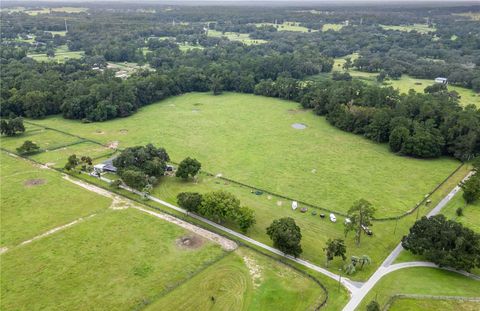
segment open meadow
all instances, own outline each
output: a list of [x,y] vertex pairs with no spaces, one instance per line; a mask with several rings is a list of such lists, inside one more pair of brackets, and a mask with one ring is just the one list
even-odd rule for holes
[[52,61],[60,63],[63,63],[69,59],[79,59],[83,57],[85,52],[81,51],[69,51],[67,46],[61,46],[57,48],[56,47],[54,57],[48,57],[46,53],[32,54],[28,54],[27,56],[37,61],[42,62],[48,62]]
[[273,23],[260,23],[256,24],[257,27],[264,26],[274,26],[277,30],[278,31],[282,31],[303,32],[315,32],[318,30],[313,30],[303,26],[300,26],[300,23],[296,22],[285,21],[285,22],[277,24]]
[[[365,310],[366,305],[372,300],[376,299],[382,309],[392,296],[399,294],[416,295],[451,296],[478,297],[480,290],[480,281],[471,279],[459,274],[434,268],[417,267],[403,269],[393,272],[383,277],[374,287],[364,299],[357,310]],[[455,303],[451,301],[446,304],[449,306],[448,310],[452,310],[453,304],[449,303]],[[428,308],[420,310],[439,310],[441,309]]]
[[238,41],[243,43],[247,45],[258,44],[266,43],[267,41],[266,40],[250,38],[249,34],[232,32],[225,32],[223,33],[219,31],[213,30],[208,30],[208,36],[221,38],[219,37],[226,37],[228,40],[233,41]]
[[0,195],[1,227],[0,246],[9,248],[44,232],[78,219],[104,210],[110,206],[111,200],[91,193],[63,180],[59,173],[33,165],[25,160],[13,157],[2,151],[0,155],[1,168]]
[[[114,142],[121,148],[149,143],[166,148],[174,162],[178,162],[187,156],[193,156],[203,164],[202,169],[243,183],[328,209],[345,213],[354,201],[363,198],[372,202],[377,208],[377,218],[402,214],[408,211],[459,165],[457,161],[445,158],[426,160],[398,156],[390,152],[385,144],[377,144],[356,135],[340,131],[329,124],[324,118],[302,109],[295,103],[282,100],[251,95],[228,93],[217,97],[206,93],[190,93],[163,101],[143,108],[131,117],[100,123],[84,124],[59,117],[51,117],[35,122],[107,144]],[[303,130],[293,128],[293,124],[303,124],[307,127]]]
[[[186,156],[194,156],[202,162],[203,170],[251,185],[253,189],[262,188],[325,208],[345,213],[353,201],[362,197],[373,202],[378,210],[376,218],[398,215],[409,210],[460,164],[452,159],[421,160],[397,156],[388,151],[386,146],[373,143],[356,135],[343,132],[329,125],[323,118],[298,108],[297,104],[276,99],[250,95],[228,94],[217,96],[201,93],[193,93],[169,99],[157,104],[145,107],[131,117],[102,123],[86,124],[55,117],[35,121],[39,128],[42,124],[103,143],[105,147],[87,141],[30,156],[36,160],[61,169],[69,154],[73,153],[106,159],[112,152],[106,145],[116,145],[120,148],[150,143],[166,147],[173,161],[178,162]],[[254,209],[257,222],[247,235],[271,246],[265,230],[274,218],[293,217],[302,229],[303,258],[325,267],[323,248],[328,238],[344,238],[342,216],[336,224],[321,218],[319,214],[328,212],[310,207],[306,213],[290,210],[291,200],[266,193],[258,195],[252,193],[252,189],[202,173],[195,183],[182,181],[172,177],[164,177],[153,190],[152,194],[175,205],[177,193],[186,191],[207,192],[217,190],[226,190],[236,195],[243,204]],[[468,170],[463,168],[433,195],[431,205],[421,205],[419,212],[395,221],[376,221],[373,226],[374,236],[366,238],[359,247],[355,246],[352,236],[347,237],[348,256],[368,254],[373,263],[352,277],[356,279],[364,279],[373,272],[418,216],[425,214],[463,178]],[[336,272],[345,263],[336,259],[330,265],[329,269]],[[293,123],[307,124],[307,128],[303,130],[291,128]],[[10,147],[20,145],[24,138],[17,136],[17,143],[9,142]],[[255,111],[257,118],[250,118],[251,111]],[[52,130],[36,131],[41,135]],[[66,136],[63,140],[68,141],[72,137],[61,133]],[[225,224],[233,229],[239,230],[232,224]],[[35,141],[35,135],[28,138]]]

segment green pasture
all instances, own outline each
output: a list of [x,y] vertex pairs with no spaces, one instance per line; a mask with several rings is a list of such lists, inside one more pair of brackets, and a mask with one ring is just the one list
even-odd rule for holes
[[49,32],[54,36],[57,35],[62,36],[66,36],[66,33],[68,32],[64,31],[46,31]]
[[416,31],[420,33],[425,34],[436,31],[436,27],[430,27],[426,24],[415,24],[411,25],[404,25],[400,26],[390,25],[379,25],[384,29],[389,30],[402,31],[407,32]]
[[[197,273],[224,256],[224,251],[217,245],[206,240],[197,248],[188,249],[177,245],[176,239],[193,233],[172,224],[132,209],[125,210],[108,210],[85,220],[69,228],[24,246],[14,249],[2,255],[1,266],[1,310],[91,310],[95,309],[112,310],[129,310],[140,307],[183,283]],[[92,194],[92,204],[101,198]],[[63,203],[72,201],[64,199]],[[63,188],[63,194],[68,192]]]
[[311,310],[324,299],[324,294],[321,288],[310,279],[288,267],[246,248],[241,248],[235,252],[230,254],[217,263],[212,265],[183,284],[173,291],[160,298],[146,308],[146,310],[190,310],[194,311],[213,310]]
[[388,310],[389,311],[408,311],[412,310],[433,311],[444,310],[467,311],[475,311],[480,309],[480,302],[474,301],[451,300],[429,299],[402,298],[401,298],[395,300]]
[[37,61],[42,62],[53,61],[57,62],[62,63],[66,62],[69,59],[79,59],[83,57],[84,55],[84,51],[69,51],[67,46],[60,46],[55,49],[55,53],[54,57],[49,57],[45,54],[47,53],[32,54],[28,54],[27,56]]
[[17,148],[21,146],[25,140],[29,140],[35,143],[43,150],[50,150],[62,147],[71,144],[82,141],[80,138],[68,135],[51,130],[47,129],[44,129],[32,126],[30,131],[27,123],[26,131],[24,134],[18,135],[11,137],[6,137],[2,136],[0,140],[0,146],[3,148],[15,153]]
[[[378,208],[377,217],[393,216],[408,211],[451,172],[458,166],[459,162],[447,158],[424,160],[398,156],[390,152],[385,144],[377,144],[354,134],[343,132],[332,126],[323,118],[301,109],[297,103],[277,99],[245,94],[226,93],[220,96],[213,96],[207,93],[190,93],[163,101],[143,108],[131,117],[99,123],[84,124],[57,116],[35,121],[40,124],[45,125],[107,144],[113,141],[119,141],[119,148],[149,143],[166,147],[173,161],[178,162],[190,155],[202,162],[204,170],[302,201],[333,210],[346,212],[355,200],[363,198],[371,201]],[[291,127],[295,123],[307,124],[306,130],[298,130]]]
[[[475,231],[480,233],[480,201],[477,201],[471,204],[466,204],[466,203],[462,196],[464,192],[460,191],[455,196],[444,208],[441,212],[447,217],[461,223],[465,226],[470,228]],[[459,208],[463,208],[463,216],[457,216],[456,211]]]
[[[309,28],[302,26],[299,25],[301,24],[297,22],[293,22],[287,21],[280,24],[268,23],[260,23],[254,24],[258,27],[265,26],[274,26],[279,31],[283,31],[302,32],[309,32]],[[314,32],[318,30],[310,30],[310,32]]]
[[[105,209],[111,204],[111,200],[94,194],[66,181],[56,172],[42,168],[20,158],[15,158],[2,151],[0,155],[0,209],[1,213],[0,228],[0,247],[10,247],[18,244],[25,240],[30,239],[51,229],[68,223],[80,217],[87,216]],[[2,275],[6,272],[2,269]]]
[[453,296],[478,297],[480,290],[480,282],[466,277],[457,273],[442,270],[434,268],[419,267],[402,269],[391,273],[385,276],[374,286],[363,300],[357,310],[365,310],[366,305],[372,300],[376,298],[381,307],[385,305],[390,297],[396,294],[436,295],[439,296]]
[[249,34],[231,32],[227,32],[223,33],[219,31],[213,30],[208,30],[208,36],[215,37],[226,37],[228,40],[233,41],[238,41],[243,43],[247,45],[258,44],[262,44],[267,42],[266,40],[258,39],[254,39],[250,38]]
[[343,24],[335,23],[327,23],[322,26],[322,31],[325,32],[330,30],[334,31],[338,31],[342,29],[344,26]]

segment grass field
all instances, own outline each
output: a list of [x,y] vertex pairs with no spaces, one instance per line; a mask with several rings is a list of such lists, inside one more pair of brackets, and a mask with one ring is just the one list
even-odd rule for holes
[[69,51],[67,46],[60,46],[55,49],[55,53],[54,57],[49,57],[45,54],[47,53],[33,54],[28,54],[27,56],[37,61],[42,62],[53,61],[61,63],[63,63],[69,59],[79,59],[83,57],[85,52],[81,51]]
[[131,209],[125,210],[108,210],[63,231],[25,246],[14,249],[2,255],[1,265],[2,271],[1,279],[2,283],[1,309],[30,310],[52,309],[75,310],[97,309],[112,310],[129,310],[136,306],[146,303],[160,294],[177,286],[205,267],[222,257],[224,253],[219,246],[206,241],[201,247],[194,249],[185,249],[176,245],[176,239],[191,233],[171,224]]
[[0,191],[1,231],[0,243],[1,247],[10,247],[58,226],[68,223],[76,219],[105,209],[111,204],[111,200],[103,197],[99,197],[66,181],[56,172],[40,168],[20,158],[14,158],[1,151],[0,156],[1,168]]
[[429,27],[428,25],[424,24],[414,24],[412,25],[395,26],[391,25],[380,25],[383,29],[390,30],[402,31],[407,32],[416,31],[424,34],[437,31],[435,27]]
[[[345,212],[353,201],[363,196],[374,202],[378,209],[377,217],[398,214],[409,209],[458,165],[456,161],[445,159],[431,161],[406,158],[393,155],[383,146],[331,127],[323,118],[314,115],[307,111],[299,110],[297,104],[281,100],[250,95],[230,94],[215,97],[205,93],[192,93],[167,100],[161,103],[142,108],[137,114],[128,118],[99,123],[86,124],[57,117],[34,121],[104,143],[119,142],[119,148],[151,142],[166,147],[173,160],[178,162],[187,155],[195,156],[201,161],[205,170],[288,195],[325,207]],[[176,204],[176,195],[183,191],[207,192],[220,189],[230,191],[240,198],[242,204],[252,207],[255,211],[257,222],[248,235],[266,244],[272,244],[264,231],[274,218],[293,217],[302,229],[303,257],[320,265],[325,265],[322,248],[328,238],[343,237],[342,216],[336,224],[321,219],[318,215],[311,215],[312,209],[305,213],[293,212],[290,207],[291,201],[266,194],[259,196],[252,194],[250,188],[242,187],[202,174],[197,183],[186,183],[174,178],[164,178],[153,192],[155,196]],[[374,237],[365,238],[360,247],[354,246],[353,236],[347,237],[348,256],[367,254],[373,259],[372,265],[357,273],[354,278],[365,279],[395,246],[402,235],[406,233],[416,217],[415,213],[398,221],[374,222]],[[462,169],[432,197],[433,201],[429,207],[420,207],[419,216],[423,215],[452,189],[466,173],[467,169]],[[59,162],[63,153],[67,157],[70,152],[61,150],[39,154],[33,157],[45,163]],[[310,127],[300,132],[290,127],[295,121],[306,124]],[[340,260],[334,260],[328,268],[336,272],[345,264]],[[250,118],[251,111],[255,111],[257,118]],[[84,143],[70,147],[82,147]],[[379,166],[383,174],[377,174]],[[312,173],[312,167],[318,169]],[[373,161],[378,166],[372,167]]]
[[[267,26],[272,26],[276,27],[278,31],[282,31],[303,32],[309,32],[309,28],[302,26],[300,26],[300,23],[296,22],[284,22],[280,24],[268,23],[260,23],[256,24],[257,27],[264,26],[269,25]],[[310,32],[315,32],[318,30],[310,30]]]
[[[462,196],[463,192],[459,191],[455,196],[447,205],[442,212],[445,216],[461,223],[465,226],[470,228],[475,231],[480,233],[480,201],[477,201],[472,204],[466,205],[465,201]],[[457,216],[456,213],[457,208],[461,208],[459,207],[463,208],[463,216]]]
[[424,299],[401,298],[394,301],[394,302],[388,310],[389,311],[407,311],[414,310],[431,311],[444,310],[467,311],[475,311],[480,309],[480,302],[472,301],[450,300]]
[[[396,215],[408,210],[455,168],[459,162],[449,159],[423,160],[397,156],[391,153],[386,145],[376,144],[359,136],[340,131],[309,111],[300,110],[297,103],[251,95],[228,93],[217,97],[206,93],[192,93],[165,100],[161,103],[148,106],[129,118],[100,123],[84,124],[59,117],[52,117],[36,122],[103,142],[119,141],[119,148],[141,144],[151,143],[166,147],[174,161],[179,161],[187,156],[193,156],[202,162],[205,170],[283,195],[315,204],[326,208],[345,212],[356,199],[363,198],[371,201],[378,209],[377,217]],[[292,129],[292,123],[303,123],[309,127],[304,130]],[[257,118],[251,118],[253,110]]]
[[66,31],[46,31],[49,32],[54,36],[57,35],[62,36],[66,36]]
[[190,310],[194,311],[213,310],[311,310],[323,300],[324,296],[320,287],[311,280],[284,265],[248,249],[241,248],[195,276],[172,292],[162,297],[146,308],[146,310]]
[[[407,75],[402,75],[401,79],[395,80],[391,80],[387,81],[386,85],[390,85],[395,88],[399,89],[399,91],[403,93],[408,93],[409,89],[414,89],[416,92],[423,93],[423,90],[428,86],[434,84],[434,80],[424,79],[419,79],[411,77]],[[464,88],[458,86],[448,85],[448,91],[456,91],[460,96],[460,103],[464,106],[472,104],[480,108],[480,94],[476,93],[471,89]]]
[[334,31],[338,31],[340,30],[345,26],[342,24],[328,23],[323,25],[322,30],[324,32],[331,30]]
[[[46,129],[42,129],[34,127],[30,127],[27,123],[26,129],[26,133],[12,137],[2,137],[0,141],[1,143],[1,147],[13,152],[16,152],[16,148],[20,147],[24,141],[29,140],[35,143],[43,150],[50,150],[62,147],[76,142],[83,141],[79,138],[75,137],[54,131]],[[31,128],[33,130],[28,130]]]
[[254,39],[250,38],[249,34],[231,32],[227,32],[223,33],[219,31],[213,30],[208,30],[208,36],[215,37],[226,37],[228,40],[233,41],[238,41],[243,43],[247,45],[258,44],[262,44],[267,42],[266,40],[258,39]]
[[445,296],[453,296],[476,297],[480,294],[480,282],[466,277],[459,274],[434,268],[416,267],[418,268],[407,268],[393,272],[383,277],[374,287],[364,299],[357,310],[365,310],[366,305],[376,297],[382,308],[391,296],[398,294],[432,295]]

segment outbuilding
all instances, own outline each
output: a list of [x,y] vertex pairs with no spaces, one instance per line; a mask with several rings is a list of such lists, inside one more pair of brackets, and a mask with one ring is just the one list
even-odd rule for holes
[[443,84],[447,84],[448,83],[448,79],[443,77],[438,77],[434,79],[435,83]]

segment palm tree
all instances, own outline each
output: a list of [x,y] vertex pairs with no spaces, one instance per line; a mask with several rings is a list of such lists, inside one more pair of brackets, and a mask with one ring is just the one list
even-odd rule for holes
[[360,270],[364,268],[363,267],[364,265],[368,265],[371,264],[371,258],[367,255],[363,255],[358,259],[358,263],[360,263]]
[[352,263],[349,264],[344,267],[344,269],[346,274],[350,275],[356,272],[356,269],[354,264]]

